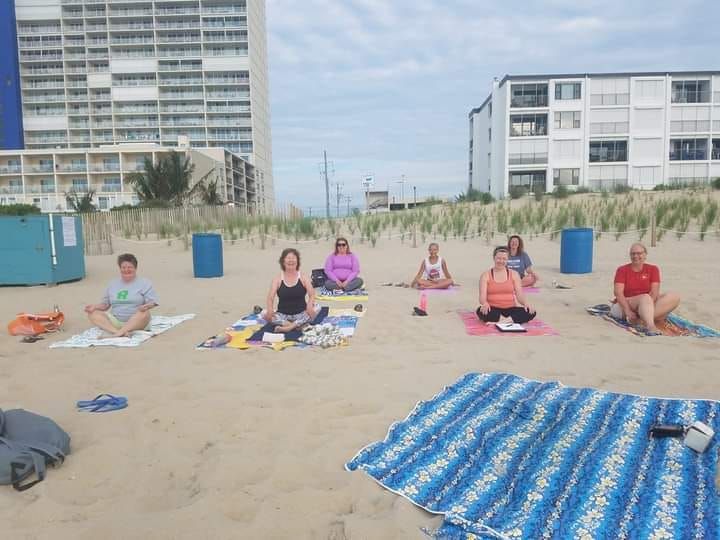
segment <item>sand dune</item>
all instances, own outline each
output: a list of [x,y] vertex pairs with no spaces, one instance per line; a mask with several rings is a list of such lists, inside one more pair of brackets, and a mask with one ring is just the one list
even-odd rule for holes
[[[426,249],[380,238],[376,248],[353,242],[370,294],[369,308],[348,348],[325,350],[194,351],[195,345],[263,302],[283,243],[263,250],[240,241],[225,248],[225,278],[193,280],[191,256],[180,244],[115,242],[115,251],[133,251],[140,260],[139,273],[152,279],[160,296],[162,314],[197,313],[197,317],[135,349],[47,349],[48,340],[26,345],[4,333],[0,338],[0,405],[5,408],[21,407],[54,417],[72,436],[73,453],[61,468],[49,471],[47,480],[25,493],[0,488],[0,513],[5,537],[35,539],[212,539],[257,538],[389,539],[422,537],[418,527],[438,525],[439,520],[378,486],[365,474],[344,472],[343,466],[363,445],[383,437],[392,421],[405,417],[418,400],[427,399],[468,371],[505,371],[532,378],[633,393],[672,397],[719,398],[717,341],[688,338],[640,338],[584,313],[584,306],[608,301],[614,269],[626,261],[630,239],[603,238],[596,243],[595,270],[591,275],[568,276],[559,274],[559,241],[536,239],[525,242],[541,278],[541,292],[531,298],[541,317],[562,334],[555,337],[467,337],[455,310],[477,307],[477,277],[491,265],[490,249],[483,240],[441,242],[441,251],[461,288],[455,295],[430,296],[427,319],[409,316],[419,297],[416,291],[379,285],[385,281],[410,281]],[[699,241],[666,237],[647,259],[661,267],[664,288],[678,291],[684,297],[679,312],[698,322],[720,328],[717,237]],[[87,279],[54,287],[0,288],[0,320],[8,322],[19,310],[46,310],[58,302],[67,316],[66,333],[77,333],[86,328],[82,305],[98,301],[106,282],[117,274],[113,256],[87,257]],[[130,405],[123,411],[98,415],[76,413],[74,402],[104,392],[127,395]],[[330,243],[300,244],[303,271],[321,265]],[[549,288],[553,278],[573,286],[572,291]]]

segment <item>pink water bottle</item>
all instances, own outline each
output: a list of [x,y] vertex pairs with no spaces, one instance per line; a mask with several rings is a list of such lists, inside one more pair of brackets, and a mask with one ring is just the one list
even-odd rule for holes
[[426,312],[427,312],[427,296],[426,292],[423,291],[420,296],[420,300],[419,305],[420,309]]

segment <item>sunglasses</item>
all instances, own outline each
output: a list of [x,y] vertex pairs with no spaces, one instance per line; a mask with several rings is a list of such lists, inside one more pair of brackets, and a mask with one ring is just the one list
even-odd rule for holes
[[338,243],[337,242],[336,247],[345,247],[348,245],[345,243]]
[[633,256],[638,255],[636,256],[645,255],[645,252],[630,252],[630,255]]

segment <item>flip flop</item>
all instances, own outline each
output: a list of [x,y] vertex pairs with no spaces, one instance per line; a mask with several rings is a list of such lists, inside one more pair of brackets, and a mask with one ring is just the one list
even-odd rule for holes
[[41,336],[37,335],[32,335],[34,336],[27,336],[23,337],[20,341],[23,343],[34,343],[40,340],[41,340],[45,339]]
[[428,315],[426,311],[418,307],[414,307],[413,310],[413,315],[422,316],[426,316]]
[[128,401],[126,397],[122,396],[115,396],[108,394],[102,394],[91,400],[82,400],[77,402],[76,406],[80,411],[91,412],[108,412],[126,408],[128,405]]

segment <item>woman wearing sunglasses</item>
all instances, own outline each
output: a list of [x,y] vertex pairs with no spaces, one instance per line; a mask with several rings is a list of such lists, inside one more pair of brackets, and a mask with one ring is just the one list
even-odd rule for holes
[[338,237],[335,243],[335,251],[327,257],[324,268],[327,279],[325,282],[325,289],[332,290],[338,289],[346,291],[351,291],[360,288],[363,284],[363,280],[358,276],[360,269],[359,261],[355,254],[350,251],[349,244],[346,238]]
[[660,272],[657,266],[646,263],[647,249],[642,243],[633,243],[630,248],[630,263],[619,267],[616,272],[614,282],[615,301],[611,308],[611,315],[617,318],[623,318],[632,324],[642,323],[651,334],[661,334],[656,324],[664,320],[668,314],[680,304],[680,298],[678,294],[672,292],[660,294]]

